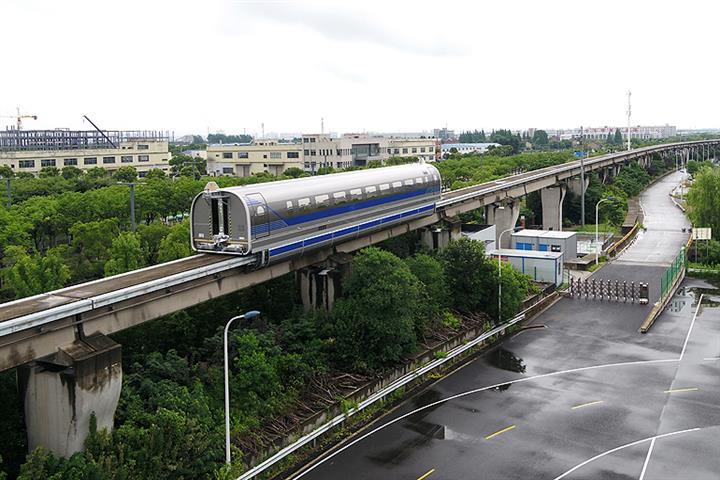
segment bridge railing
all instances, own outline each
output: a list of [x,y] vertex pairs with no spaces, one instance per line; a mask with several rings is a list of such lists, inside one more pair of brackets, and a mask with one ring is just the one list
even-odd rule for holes
[[673,261],[670,266],[665,271],[661,277],[660,300],[662,302],[670,291],[676,280],[683,271],[686,265],[686,260],[685,247],[682,247],[680,252]]

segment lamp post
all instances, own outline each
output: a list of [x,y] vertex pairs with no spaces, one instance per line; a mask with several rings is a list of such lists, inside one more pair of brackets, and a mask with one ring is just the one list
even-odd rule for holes
[[498,292],[498,324],[502,323],[501,322],[501,313],[502,297],[501,299],[502,291],[502,286],[501,263],[501,241],[502,235],[510,231],[514,231],[516,227],[512,227],[503,231],[502,231],[498,237]]
[[12,178],[8,177],[6,178],[0,177],[0,179],[4,179],[6,184],[7,204],[7,208],[10,209],[12,204],[12,199],[11,184]]
[[595,265],[597,265],[599,260],[598,248],[599,232],[599,206],[602,202],[606,201],[610,201],[614,200],[614,196],[610,196],[597,202],[595,210],[595,221],[596,219],[595,226],[596,224],[595,233],[595,244],[596,254]]
[[230,421],[229,386],[228,333],[229,327],[234,320],[251,319],[260,315],[259,311],[252,310],[247,312],[243,315],[232,317],[227,323],[224,330],[224,376],[225,410],[225,425],[226,455],[226,464],[231,464],[230,438]]

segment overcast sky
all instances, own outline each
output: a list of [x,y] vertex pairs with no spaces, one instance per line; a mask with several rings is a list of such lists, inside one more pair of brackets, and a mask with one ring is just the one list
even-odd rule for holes
[[[26,122],[26,128],[91,128],[81,120],[84,113],[104,129],[162,129],[179,134],[217,132],[258,134],[264,121],[266,132],[317,132],[324,116],[326,132],[375,131],[422,131],[446,125],[457,130],[472,129],[625,125],[627,90],[632,90],[632,124],[674,124],[681,128],[718,127],[719,105],[717,63],[719,3],[708,1],[537,1],[389,1],[273,1],[1,0],[0,5],[0,43],[3,53],[0,74],[0,115],[13,115],[16,107],[40,118]],[[0,118],[1,129],[14,120]]]

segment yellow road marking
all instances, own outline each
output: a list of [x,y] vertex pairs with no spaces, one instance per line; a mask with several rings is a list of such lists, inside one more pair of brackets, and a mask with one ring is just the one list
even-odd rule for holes
[[664,393],[677,393],[684,392],[697,391],[700,389],[698,388],[683,388],[681,389],[673,389],[664,391]]
[[574,410],[585,407],[600,404],[604,402],[601,399],[600,401],[596,401],[590,402],[583,404],[577,405],[570,408],[573,410]]
[[505,428],[490,435],[485,437],[486,441],[487,440],[494,438],[494,437],[513,429],[516,428],[516,425],[512,425],[510,426]]
[[431,474],[436,470],[434,469],[430,469],[430,470],[416,480],[422,480],[429,476]]

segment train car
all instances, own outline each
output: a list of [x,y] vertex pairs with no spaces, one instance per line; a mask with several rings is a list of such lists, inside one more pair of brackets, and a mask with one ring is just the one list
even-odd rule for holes
[[338,243],[390,225],[433,213],[440,195],[441,181],[439,172],[432,165],[418,163],[235,187],[220,188],[212,181],[193,201],[191,211],[191,236],[192,248],[199,252],[241,255],[257,255],[262,263],[301,254],[305,251]]

